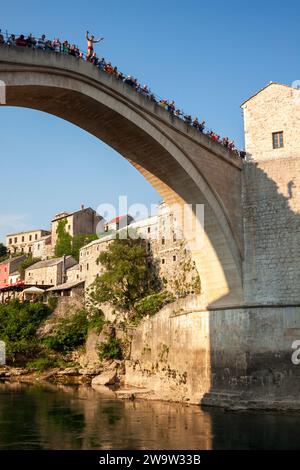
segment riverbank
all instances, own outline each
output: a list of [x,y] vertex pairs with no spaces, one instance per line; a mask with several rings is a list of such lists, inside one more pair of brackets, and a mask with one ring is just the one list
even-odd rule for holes
[[[26,368],[18,367],[12,367],[6,366],[0,367],[0,383],[6,382],[14,382],[28,384],[32,385],[37,384],[65,385],[69,386],[80,385],[90,386],[94,390],[106,395],[119,399],[126,399],[133,400],[139,398],[151,400],[159,400],[164,401],[159,396],[149,389],[138,387],[126,387],[122,378],[122,374],[116,372],[122,370],[122,365],[121,361],[111,361],[103,367],[95,368],[82,368],[78,367],[62,368],[55,368],[42,371],[31,371]],[[164,400],[168,402],[173,400]]]
[[31,371],[25,368],[4,366],[0,367],[0,383],[15,383],[31,385],[72,386],[84,386],[95,391],[108,398],[120,400],[142,400],[200,406],[204,409],[218,408],[228,412],[244,412],[249,411],[272,412],[296,412],[300,415],[300,401],[291,399],[277,400],[264,399],[254,400],[250,397],[229,394],[215,397],[213,393],[201,402],[195,403],[181,397],[162,393],[158,393],[148,388],[126,385],[124,378],[124,374],[122,361],[111,361],[104,364],[104,367],[92,368],[69,367],[67,368],[54,368],[43,371]]

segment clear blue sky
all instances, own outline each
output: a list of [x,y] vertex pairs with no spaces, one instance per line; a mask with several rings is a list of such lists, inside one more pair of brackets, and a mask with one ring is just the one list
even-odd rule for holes
[[[32,33],[37,36],[44,33],[50,38],[57,36],[75,43],[85,50],[85,30],[106,37],[96,50],[120,69],[137,77],[162,97],[175,99],[177,105],[193,115],[206,120],[209,127],[234,139],[239,146],[243,147],[243,130],[240,103],[271,80],[289,84],[300,78],[299,28],[300,18],[300,2],[274,0],[243,2],[235,0],[207,2],[199,0],[137,0],[93,1],[83,2],[66,0],[62,2],[17,1],[1,3],[1,29],[16,33]],[[78,209],[81,203],[95,207],[104,202],[116,202],[119,194],[127,194],[130,202],[156,203],[160,197],[123,158],[98,140],[72,125],[57,118],[35,111],[2,107],[0,111],[1,195],[0,220],[0,241],[5,233],[35,227],[47,227],[50,219],[57,211]]]

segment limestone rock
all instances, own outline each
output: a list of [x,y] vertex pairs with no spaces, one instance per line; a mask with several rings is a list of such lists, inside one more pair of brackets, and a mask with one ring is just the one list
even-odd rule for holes
[[79,372],[77,368],[69,368],[62,370],[58,372],[58,375],[63,376],[77,376]]
[[78,373],[81,375],[86,376],[96,376],[100,374],[101,370],[98,366],[98,368],[90,368],[86,367],[86,368],[79,369]]
[[115,369],[111,370],[108,370],[97,376],[92,380],[92,386],[99,385],[111,385],[115,383],[117,378],[117,374]]

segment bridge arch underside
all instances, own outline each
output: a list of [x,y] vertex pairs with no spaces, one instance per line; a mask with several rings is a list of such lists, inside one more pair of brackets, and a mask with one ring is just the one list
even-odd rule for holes
[[201,278],[204,306],[223,306],[241,303],[242,299],[241,256],[222,205],[206,181],[177,143],[165,133],[154,119],[146,115],[141,108],[136,108],[117,94],[111,93],[81,79],[63,76],[54,72],[42,72],[27,69],[22,70],[17,65],[15,70],[10,66],[8,71],[0,67],[0,79],[6,83],[6,105],[29,108],[52,114],[76,125],[97,137],[116,150],[137,168],[160,194],[167,203],[192,204],[204,204],[205,221],[203,243],[199,245],[191,233],[185,233]]

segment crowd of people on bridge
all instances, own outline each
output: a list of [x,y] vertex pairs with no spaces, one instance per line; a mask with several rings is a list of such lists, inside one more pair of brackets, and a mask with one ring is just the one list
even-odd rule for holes
[[17,36],[13,34],[4,36],[0,29],[0,45],[6,45],[12,47],[26,47],[56,53],[70,55],[79,59],[85,60],[91,63],[100,70],[108,74],[115,76],[117,79],[122,81],[133,89],[138,93],[145,96],[151,101],[156,103],[165,109],[174,117],[182,120],[201,133],[205,133],[212,141],[217,142],[232,151],[238,156],[242,158],[246,156],[245,152],[237,150],[234,142],[227,137],[222,138],[215,132],[206,129],[206,123],[203,119],[201,123],[196,116],[193,120],[191,115],[185,113],[180,109],[176,107],[174,100],[160,99],[152,92],[147,84],[142,86],[137,79],[130,75],[125,75],[109,62],[102,57],[101,60],[94,51],[94,44],[103,40],[104,38],[95,39],[93,35],[90,36],[88,31],[86,32],[87,48],[87,52],[83,53],[77,45],[69,43],[67,40],[61,42],[59,38],[52,40],[46,38],[44,33],[39,38],[35,38],[31,33],[26,36],[22,34]]

